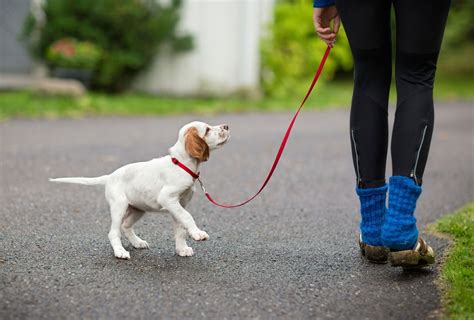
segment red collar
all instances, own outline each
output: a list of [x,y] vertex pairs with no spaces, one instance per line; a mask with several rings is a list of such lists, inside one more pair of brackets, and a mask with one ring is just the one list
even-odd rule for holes
[[195,179],[198,179],[200,174],[199,172],[197,173],[194,172],[178,160],[177,158],[171,157],[172,162],[176,165],[183,169],[185,171]]

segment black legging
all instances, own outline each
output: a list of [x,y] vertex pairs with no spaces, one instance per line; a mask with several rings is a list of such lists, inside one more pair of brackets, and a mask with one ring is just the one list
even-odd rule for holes
[[350,130],[353,160],[359,187],[376,187],[384,185],[388,139],[388,98],[392,74],[390,16],[392,1],[395,9],[396,23],[396,54],[395,73],[397,92],[397,105],[393,130],[391,148],[393,168],[393,175],[412,177],[417,184],[421,183],[428,155],[434,122],[433,87],[437,60],[450,4],[450,0],[336,0],[336,4],[348,37],[355,63],[354,86],[350,119]]

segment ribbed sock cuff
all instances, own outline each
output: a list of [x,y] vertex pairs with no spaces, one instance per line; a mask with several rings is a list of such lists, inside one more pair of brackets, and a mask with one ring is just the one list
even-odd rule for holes
[[402,194],[412,197],[416,197],[415,202],[417,198],[418,198],[422,191],[422,187],[417,185],[413,179],[408,177],[402,176],[392,176],[389,181],[390,192],[390,196],[397,197]]
[[388,188],[386,184],[385,186],[374,188],[356,188],[356,193],[358,194],[360,202],[360,210],[361,216],[360,229],[363,242],[370,245],[377,246],[382,245],[381,236],[381,230],[386,212],[386,193]]
[[416,243],[418,236],[418,230],[416,226],[416,219],[414,215],[417,201],[423,189],[415,183],[412,178],[401,176],[395,176],[390,178],[389,189],[388,211],[383,225],[381,238],[384,245],[394,250],[407,250],[412,248]]

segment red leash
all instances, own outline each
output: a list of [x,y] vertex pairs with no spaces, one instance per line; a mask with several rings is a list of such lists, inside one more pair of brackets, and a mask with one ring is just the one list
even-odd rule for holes
[[258,196],[263,190],[268,183],[274,172],[277,166],[285,147],[297,117],[311,93],[322,72],[326,61],[331,49],[330,47],[327,47],[325,52],[310,86],[305,96],[296,112],[293,117],[287,129],[275,158],[272,166],[265,180],[259,190],[251,197],[245,201],[239,204],[231,205],[220,204],[216,202],[206,190],[202,182],[199,178],[199,175],[194,173],[195,172],[190,173],[188,168],[184,169],[182,164],[176,160],[172,162],[178,165],[198,180],[205,195],[208,199],[211,202],[215,205],[224,208],[234,208],[242,206],[248,203]]

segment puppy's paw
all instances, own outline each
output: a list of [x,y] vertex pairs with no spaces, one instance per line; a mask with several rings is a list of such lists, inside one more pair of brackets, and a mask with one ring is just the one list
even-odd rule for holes
[[133,247],[139,249],[149,249],[149,245],[146,241],[142,240],[139,240],[132,242]]
[[208,239],[209,239],[209,235],[206,232],[199,229],[197,229],[189,232],[190,236],[196,241],[204,241]]
[[123,259],[130,259],[130,253],[127,251],[122,247],[123,248],[120,248],[114,249],[114,253],[116,258]]
[[189,257],[194,255],[194,251],[193,250],[191,247],[186,247],[177,249],[176,250],[177,255],[183,257]]

